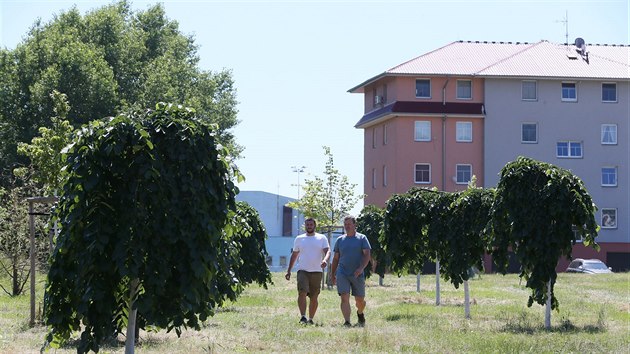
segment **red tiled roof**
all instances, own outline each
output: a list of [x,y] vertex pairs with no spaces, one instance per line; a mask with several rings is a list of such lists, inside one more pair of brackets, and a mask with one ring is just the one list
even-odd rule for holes
[[392,68],[352,88],[349,92],[362,92],[365,86],[385,76],[415,75],[438,76],[444,75],[482,77],[567,78],[625,80],[630,79],[630,47],[626,45],[587,45],[588,58],[577,52],[575,46],[555,44],[545,41],[533,43],[491,42],[469,42],[457,41],[415,58]]

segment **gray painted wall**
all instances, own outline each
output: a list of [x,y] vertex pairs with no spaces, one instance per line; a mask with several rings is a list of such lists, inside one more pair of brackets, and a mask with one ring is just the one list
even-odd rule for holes
[[[601,98],[601,86],[603,81],[577,81],[577,102],[561,102],[561,80],[537,80],[538,97],[537,101],[522,101],[521,96],[521,79],[485,79],[485,144],[484,149],[485,159],[484,174],[486,187],[495,187],[499,179],[498,174],[504,165],[519,156],[526,156],[553,164],[570,170],[582,179],[599,209],[596,218],[601,223],[601,208],[617,208],[617,229],[602,229],[597,237],[598,242],[630,242],[630,179],[630,148],[628,144],[630,137],[630,90],[628,82],[617,82],[617,103],[602,103]],[[556,143],[563,140],[579,141],[583,142],[583,157],[575,159],[560,158],[556,157]],[[534,144],[521,143],[521,125],[524,121],[538,124],[538,142]],[[601,145],[601,124],[617,124],[617,145]],[[601,187],[601,167],[617,166],[617,187]]]
[[[293,244],[293,240],[300,230],[297,218],[298,214],[296,210],[293,211],[292,233],[290,237],[282,236],[283,206],[296,199],[261,191],[241,191],[235,199],[246,202],[258,211],[267,231],[268,237],[265,243],[268,254],[272,257],[271,271],[286,271],[286,265],[280,265],[280,260],[282,256],[288,265]],[[303,218],[300,216],[300,223],[303,223]]]

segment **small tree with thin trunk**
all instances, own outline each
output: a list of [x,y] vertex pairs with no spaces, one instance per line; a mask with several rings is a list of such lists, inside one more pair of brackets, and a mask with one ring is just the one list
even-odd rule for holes
[[46,339],[57,348],[75,331],[82,330],[77,352],[97,351],[104,340],[127,329],[127,353],[133,353],[136,313],[140,315],[139,327],[154,326],[181,334],[182,328],[200,329],[200,324],[228,299],[235,300],[248,282],[255,281],[264,284],[270,279],[268,267],[249,268],[249,264],[264,264],[265,252],[260,252],[263,236],[260,225],[252,222],[253,214],[236,207],[235,196],[238,191],[233,180],[241,176],[227,158],[228,152],[216,142],[215,127],[199,120],[192,109],[160,103],[154,109],[93,122],[81,129],[67,153],[68,179],[60,196],[58,215],[61,225],[46,285],[44,313],[47,325],[52,328]]
[[548,306],[544,325],[550,329],[550,309],[558,309],[559,304],[554,293],[554,286],[557,276],[555,268],[561,256],[571,258],[572,247],[577,240],[576,236],[581,237],[584,245],[599,249],[595,241],[599,228],[595,221],[596,207],[581,180],[569,171],[550,164],[523,157],[519,157],[516,161],[510,162],[501,170],[499,183],[496,192],[496,198],[492,208],[492,222],[493,234],[491,242],[493,259],[503,272],[507,269],[509,249],[513,251],[521,265],[520,277],[526,279],[526,286],[532,290],[528,300],[528,307],[535,303]]

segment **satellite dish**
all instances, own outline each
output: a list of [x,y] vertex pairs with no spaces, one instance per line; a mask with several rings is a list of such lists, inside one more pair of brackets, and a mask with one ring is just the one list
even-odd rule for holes
[[582,48],[585,44],[585,42],[583,38],[579,37],[575,39],[575,46],[579,48]]

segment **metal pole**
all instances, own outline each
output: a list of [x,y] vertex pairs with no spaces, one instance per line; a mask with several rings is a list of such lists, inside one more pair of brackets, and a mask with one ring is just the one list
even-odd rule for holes
[[35,286],[36,282],[35,275],[35,257],[36,259],[35,236],[34,218],[33,207],[33,202],[29,200],[29,216],[30,238],[30,303],[30,319],[29,324],[32,328],[35,322]]
[[[305,171],[306,166],[299,166],[301,167],[295,166],[291,166],[292,170],[292,171],[297,173],[297,184],[292,184],[292,186],[297,186],[297,199],[299,202],[300,198],[300,186],[301,188],[300,179],[300,173]],[[300,211],[298,211],[297,215],[298,235],[300,231],[301,222],[300,224]]]

